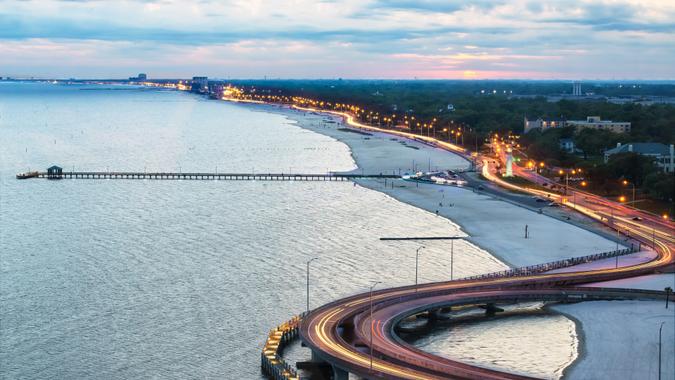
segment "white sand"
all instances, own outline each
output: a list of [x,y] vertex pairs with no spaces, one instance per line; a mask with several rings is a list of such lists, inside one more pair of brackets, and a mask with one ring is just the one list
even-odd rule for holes
[[[414,183],[400,180],[394,181],[394,189],[389,180],[385,189],[384,181],[358,180],[360,185],[385,193],[401,201],[418,207],[447,218],[460,225],[469,236],[468,240],[491,253],[509,265],[519,267],[616,249],[616,243],[581,228],[531,211],[525,208],[465,189],[447,186]],[[323,122],[328,119],[339,120],[335,118],[292,110],[274,109],[286,114],[305,128],[336,138],[349,146],[360,172],[371,173],[411,172],[414,164],[417,170],[440,169],[462,169],[470,167],[470,163],[457,155],[413,141],[381,133],[373,133],[369,136],[337,130],[346,127],[341,124]],[[524,238],[524,226],[528,224],[529,238]],[[400,141],[405,141],[406,145],[420,148],[415,149],[404,146]]]
[[649,301],[597,301],[583,303],[551,306],[551,309],[564,313],[578,321],[578,334],[582,335],[580,360],[566,370],[566,377],[572,379],[627,379],[644,380],[657,379],[658,355],[658,335],[660,323],[664,322],[662,333],[662,379],[675,379],[675,307],[671,306],[665,310],[665,302]]
[[[358,180],[359,185],[388,194],[394,198],[450,219],[470,236],[465,238],[512,266],[525,266],[616,249],[616,243],[582,228],[472,190],[446,186],[413,183],[400,180],[384,182],[371,180]],[[672,314],[664,314],[660,302],[625,302],[596,302],[555,306],[554,310],[560,310],[583,324],[584,347],[583,354],[570,371],[569,378],[581,379],[626,378],[642,379],[655,378],[655,334],[658,328],[657,322],[670,318],[669,327],[664,327],[664,335],[671,344],[664,356],[668,356],[669,379],[673,378]],[[405,145],[400,143],[403,139],[375,132],[368,136],[338,130],[343,124],[324,122],[330,117],[274,107],[274,111],[283,113],[303,127],[338,139],[349,146],[360,171],[367,173],[411,172],[415,170],[442,169],[462,169],[470,166],[466,160],[445,151],[407,140]],[[645,261],[654,253],[642,252],[628,257],[619,258],[622,264]],[[631,281],[635,284],[646,282],[653,286],[661,286],[663,278]],[[590,268],[615,265],[612,259],[586,265]],[[529,225],[529,239],[524,238],[524,226]],[[254,106],[270,111],[268,106]],[[597,286],[611,286],[615,284],[603,283]]]

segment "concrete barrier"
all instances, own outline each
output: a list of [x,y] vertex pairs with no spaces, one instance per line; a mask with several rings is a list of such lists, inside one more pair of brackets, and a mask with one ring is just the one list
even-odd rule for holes
[[285,346],[298,337],[299,331],[299,325],[305,313],[294,317],[271,330],[266,341],[261,354],[261,367],[262,371],[269,379],[276,380],[299,380],[297,370],[291,365],[284,361],[281,354]]

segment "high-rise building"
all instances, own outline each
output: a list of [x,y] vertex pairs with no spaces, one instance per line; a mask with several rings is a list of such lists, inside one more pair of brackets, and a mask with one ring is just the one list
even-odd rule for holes
[[147,79],[147,75],[144,73],[139,73],[138,76],[134,77],[129,77],[129,81],[136,82],[146,81]]
[[204,76],[196,76],[192,78],[191,89],[192,92],[205,93],[209,92],[208,91],[208,77]]
[[573,83],[573,95],[576,96],[580,96],[582,95],[581,88],[581,83],[577,81]]

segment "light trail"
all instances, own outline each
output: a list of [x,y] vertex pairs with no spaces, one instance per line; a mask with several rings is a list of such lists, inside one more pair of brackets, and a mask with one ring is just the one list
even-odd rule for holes
[[[633,238],[645,243],[652,243],[658,255],[653,260],[633,265],[612,268],[560,273],[546,273],[519,277],[453,281],[381,290],[372,294],[373,304],[377,309],[395,306],[404,312],[409,305],[432,307],[434,300],[440,297],[470,298],[479,289],[491,289],[492,294],[502,293],[511,294],[517,289],[524,296],[545,292],[566,292],[571,288],[549,288],[636,276],[651,273],[655,270],[673,265],[672,225],[656,222],[660,228],[646,226],[616,214],[612,224],[605,223],[606,211],[602,208],[620,206],[606,200],[598,201],[594,195],[592,200],[600,204],[595,208],[592,202],[570,202],[569,196],[525,186],[519,186],[505,181],[492,173],[488,158],[482,158],[482,174],[488,180],[506,189],[549,198],[610,227],[632,234]],[[386,321],[377,318],[377,340],[374,344],[377,355],[371,359],[375,373],[369,373],[371,357],[345,341],[337,330],[342,324],[366,313],[370,300],[370,294],[361,294],[327,304],[311,312],[302,322],[301,335],[308,346],[327,360],[360,375],[400,379],[431,379],[448,378],[444,371],[453,371],[453,378],[521,379],[525,377],[452,361],[416,350],[391,338],[393,322],[398,315],[390,315]],[[359,123],[351,113],[303,107],[292,105],[295,109],[312,112],[325,113],[342,117],[348,125],[357,128],[394,135],[425,142],[458,154],[468,160],[472,159],[468,151],[456,145],[433,138],[402,131],[390,130]],[[369,317],[359,318],[360,323],[372,325]],[[363,335],[363,327],[356,331]],[[361,344],[367,346],[366,340],[362,339]]]

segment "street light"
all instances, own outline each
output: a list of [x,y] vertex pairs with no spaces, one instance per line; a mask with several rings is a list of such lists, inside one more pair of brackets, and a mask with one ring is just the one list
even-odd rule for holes
[[666,304],[665,308],[668,309],[668,305],[669,297],[670,293],[672,293],[673,289],[671,287],[667,287],[663,290],[666,292]]
[[661,380],[661,361],[662,341],[662,330],[663,324],[666,322],[661,322],[659,330],[659,344],[658,363],[658,379]]
[[636,194],[636,188],[634,182],[630,182],[624,179],[622,182],[623,185],[626,186],[630,183],[632,187],[632,200],[633,204],[635,202]]
[[419,251],[422,249],[427,248],[424,246],[419,246],[416,251],[415,270],[415,292],[417,292],[418,280],[418,267]]
[[310,283],[310,276],[309,271],[311,262],[318,259],[318,257],[313,257],[315,258],[312,258],[306,262],[306,311],[309,312],[310,308],[310,289],[309,291]]
[[373,307],[372,296],[374,287],[382,282],[378,281],[373,283],[370,287],[370,293],[369,297],[370,303],[370,320],[371,324],[370,335],[370,370],[372,373],[373,365],[373,338],[374,322],[372,318]]
[[450,278],[451,282],[453,280],[454,266],[454,239],[452,239],[451,242],[451,256],[450,254],[451,274]]

